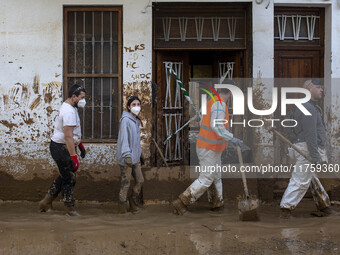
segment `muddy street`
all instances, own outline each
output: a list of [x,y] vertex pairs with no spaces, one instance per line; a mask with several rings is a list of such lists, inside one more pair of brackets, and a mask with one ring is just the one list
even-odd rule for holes
[[[260,216],[262,221],[256,222],[240,222],[238,218],[237,207],[235,203],[228,203],[223,212],[218,213],[209,211],[208,205],[200,204],[191,208],[189,213],[182,217],[173,215],[169,204],[148,204],[139,214],[132,214],[120,215],[116,213],[116,203],[78,202],[77,207],[81,217],[71,217],[64,215],[62,202],[55,203],[54,210],[47,213],[39,213],[37,203],[31,202],[0,202],[0,254],[97,254],[340,254],[340,215],[334,215],[323,218],[310,217],[310,212],[315,208],[312,200],[304,200],[294,212],[292,219],[288,220],[279,219],[279,210],[277,204],[267,205],[261,205]],[[340,206],[333,206],[333,210],[340,211]]]

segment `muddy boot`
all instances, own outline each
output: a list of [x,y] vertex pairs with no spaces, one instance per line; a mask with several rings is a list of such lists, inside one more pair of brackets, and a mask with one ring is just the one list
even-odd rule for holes
[[71,216],[80,216],[80,215],[74,208],[74,206],[66,206],[66,215]]
[[143,204],[141,196],[137,195],[135,196],[131,196],[133,197],[136,204],[139,208],[144,208],[144,204]]
[[283,219],[290,219],[291,217],[291,210],[290,210],[286,208],[281,208],[280,211],[280,218]]
[[137,205],[136,198],[135,196],[130,196],[129,199],[129,211],[134,213],[139,211],[139,209]]
[[172,204],[174,208],[174,209],[173,213],[179,215],[184,215],[187,211],[187,206],[179,199],[177,199],[173,201]]
[[311,215],[317,217],[326,217],[333,214],[333,215],[337,215],[337,213],[329,207],[326,207],[326,208],[312,212]]
[[217,207],[213,207],[212,206],[211,211],[218,213],[222,213],[224,210],[224,205]]
[[123,214],[127,213],[128,209],[128,205],[126,201],[124,202],[118,201],[118,212],[119,214]]
[[49,209],[52,208],[52,203],[53,199],[50,194],[47,193],[43,199],[39,202],[39,207],[41,212],[45,212]]

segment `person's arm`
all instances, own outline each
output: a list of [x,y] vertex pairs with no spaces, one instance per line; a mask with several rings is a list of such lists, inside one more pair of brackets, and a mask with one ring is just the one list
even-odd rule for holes
[[75,172],[77,171],[79,167],[79,163],[77,155],[75,150],[75,146],[73,138],[73,132],[74,126],[64,126],[64,135],[66,143],[66,146],[73,161],[74,165],[73,171]]
[[124,118],[121,122],[120,127],[119,133],[120,137],[121,147],[121,152],[122,158],[131,158],[132,151],[129,142],[128,135],[129,131],[128,126],[128,120]]
[[[226,105],[223,101],[222,104],[219,101],[211,107],[210,121],[210,125],[213,132],[222,137],[224,140],[229,141],[233,139],[233,134],[228,131],[224,125],[223,121],[225,118],[226,110]],[[222,121],[217,121],[217,120],[221,120]]]
[[66,143],[67,148],[71,156],[76,154],[74,141],[73,138],[73,134],[74,126],[64,126],[64,135]]
[[321,161],[321,159],[318,151],[317,136],[317,114],[316,109],[307,109],[313,114],[309,116],[302,114],[301,119],[302,130],[303,130],[305,136],[305,140],[307,144],[308,150],[313,162],[311,163],[316,163]]

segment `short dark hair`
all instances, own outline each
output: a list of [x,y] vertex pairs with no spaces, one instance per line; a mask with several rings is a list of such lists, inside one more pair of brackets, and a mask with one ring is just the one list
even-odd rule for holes
[[[222,84],[236,85],[235,81],[234,81],[230,79],[227,78],[223,80]],[[217,90],[218,93],[227,94],[232,92],[228,89],[226,88],[219,88],[221,89],[217,89]]]
[[128,108],[128,106],[129,108],[131,104],[134,100],[138,100],[140,103],[141,105],[141,100],[136,96],[131,96],[128,98],[127,105],[127,110],[130,111]]
[[86,93],[85,89],[81,86],[77,84],[72,85],[69,89],[68,94],[68,96],[69,98],[73,96],[71,95],[74,95],[79,96],[81,92],[82,92]]

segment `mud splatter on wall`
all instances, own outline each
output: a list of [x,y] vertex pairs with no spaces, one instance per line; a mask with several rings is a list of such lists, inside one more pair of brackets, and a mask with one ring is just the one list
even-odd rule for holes
[[127,77],[124,82],[123,93],[123,110],[127,110],[126,109],[127,98],[132,95],[137,95],[141,99],[142,103],[142,110],[140,114],[140,117],[143,123],[143,127],[141,127],[141,137],[143,150],[145,154],[144,157],[149,157],[149,146],[151,141],[152,119],[152,103],[151,74],[150,72],[151,68],[150,62],[147,66],[145,62],[146,60],[144,54],[146,48],[145,44],[137,44],[130,46],[125,46],[123,50],[124,52],[124,59],[125,63],[122,65],[125,67],[125,71],[124,75]]
[[40,84],[38,75],[35,75],[33,81],[27,84],[17,83],[5,94],[0,97],[1,104],[0,105],[2,113],[0,119],[0,132],[4,134],[0,138],[0,143],[10,143],[23,142],[27,143],[38,142],[45,142],[49,141],[53,127],[53,124],[56,113],[62,101],[62,88],[60,82],[52,82],[45,84]]

